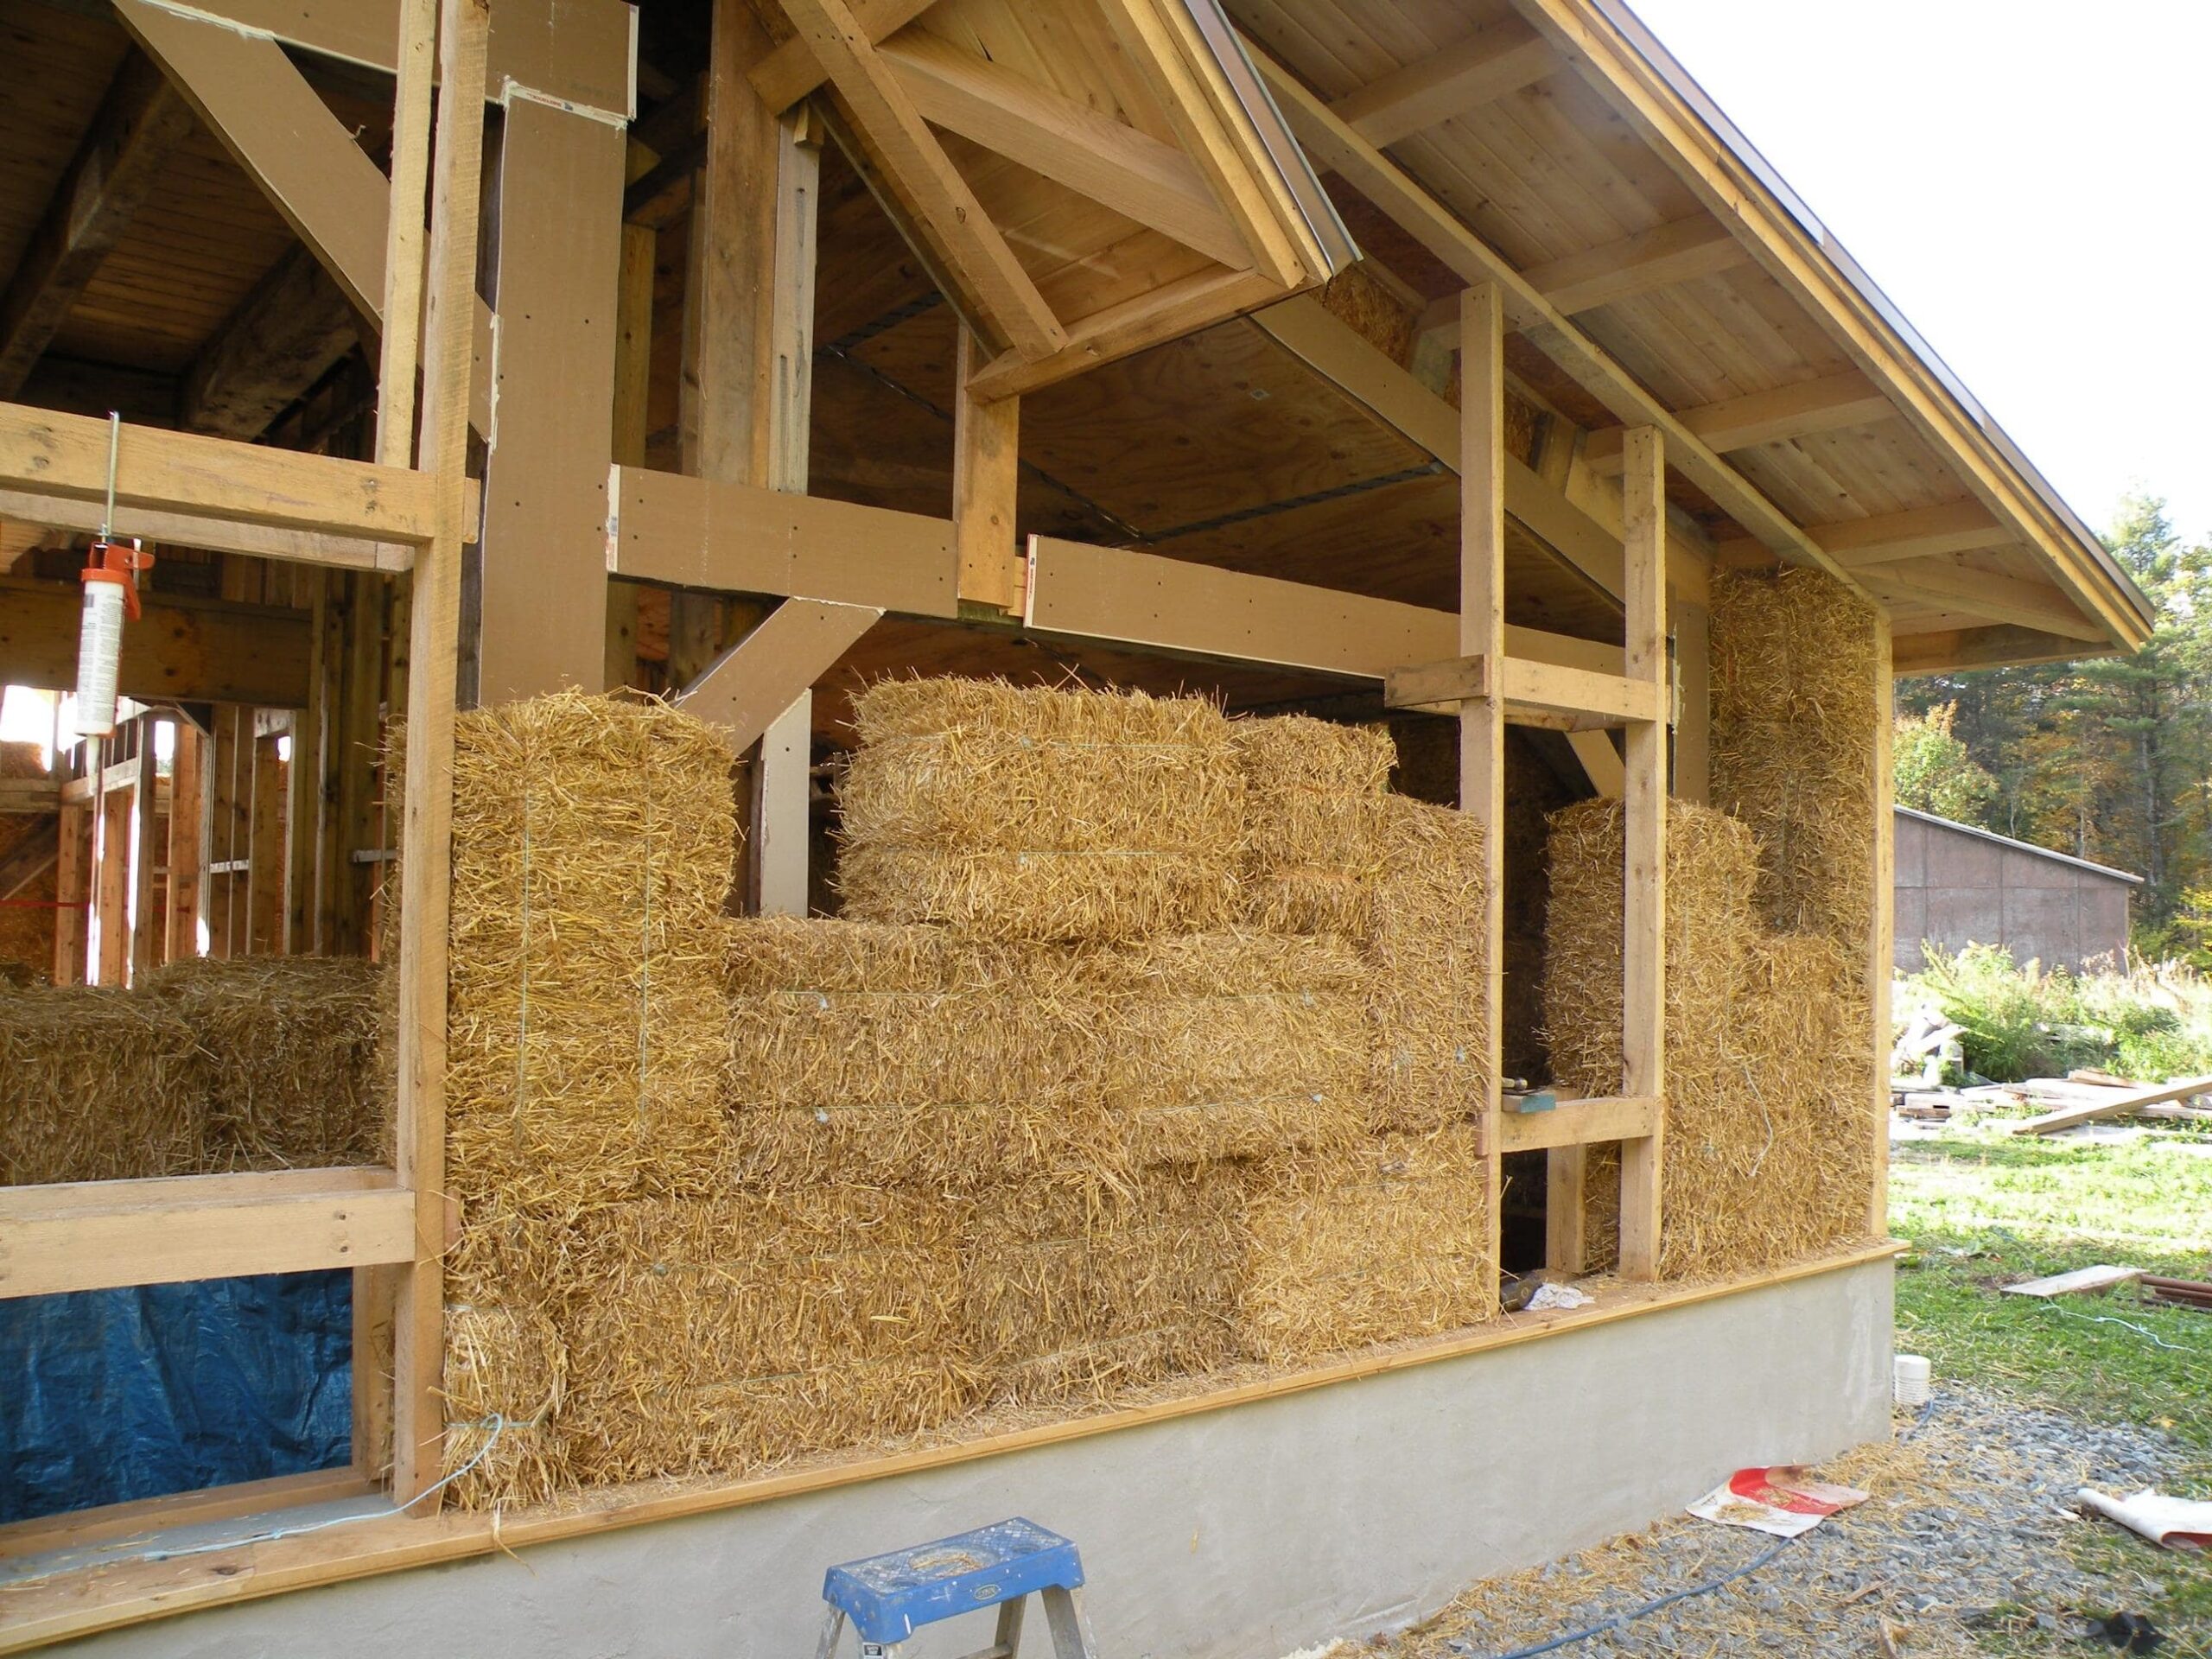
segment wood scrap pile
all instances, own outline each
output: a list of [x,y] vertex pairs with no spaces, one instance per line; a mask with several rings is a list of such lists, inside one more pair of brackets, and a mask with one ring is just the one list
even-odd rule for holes
[[2018,1084],[1986,1084],[1960,1090],[1919,1090],[1893,1084],[1893,1107],[1902,1116],[1942,1122],[1957,1114],[2025,1106],[2035,1109],[2032,1116],[1999,1121],[1996,1127],[2012,1135],[2045,1135],[2118,1116],[2189,1122],[2212,1122],[2212,1077],[2181,1078],[2153,1084],[2134,1083],[2102,1072],[2075,1071],[2064,1078],[2031,1078]]

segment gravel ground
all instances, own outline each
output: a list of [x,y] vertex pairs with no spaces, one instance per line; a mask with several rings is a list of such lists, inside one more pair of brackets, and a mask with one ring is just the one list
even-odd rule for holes
[[[2082,1484],[2123,1494],[2171,1478],[2184,1461],[2181,1449],[2157,1430],[2097,1427],[1955,1387],[1938,1389],[1932,1411],[1911,1437],[1857,1451],[1821,1467],[1822,1476],[1871,1491],[1872,1498],[1782,1548],[1770,1562],[1713,1593],[1675,1602],[1618,1629],[1556,1649],[1574,1659],[1623,1655],[1695,1658],[1708,1655],[1849,1656],[2112,1652],[2092,1618],[2147,1607],[2158,1595],[2156,1574],[2169,1560],[2145,1546],[2127,1551],[2121,1576],[2093,1577],[2075,1565],[2068,1548],[2083,1528],[2113,1525],[2074,1513],[2072,1495]],[[1436,1618],[1378,1644],[1398,1659],[1498,1659],[1613,1618],[1650,1600],[1744,1569],[1779,1541],[1765,1535],[1678,1516],[1538,1569],[1473,1587]],[[2212,1630],[2167,1631],[2163,1659],[2212,1656]],[[1914,1425],[1900,1415],[1899,1437]]]

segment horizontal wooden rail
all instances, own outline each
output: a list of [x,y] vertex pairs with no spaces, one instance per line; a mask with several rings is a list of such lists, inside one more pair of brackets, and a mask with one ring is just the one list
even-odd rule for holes
[[1653,1134],[1659,1121],[1661,1101],[1654,1096],[1611,1096],[1561,1100],[1553,1110],[1531,1113],[1504,1112],[1499,1115],[1501,1152],[1524,1152],[1647,1138]]
[[1570,664],[1540,661],[1508,655],[1493,677],[1491,664],[1479,656],[1457,658],[1390,670],[1385,679],[1385,702],[1392,709],[1452,709],[1462,701],[1491,696],[1494,679],[1503,683],[1507,721],[1573,731],[1595,729],[1665,720],[1669,699],[1665,687]]
[[[427,543],[437,531],[434,477],[415,471],[124,423],[118,447],[117,506],[371,542]],[[0,490],[82,502],[103,502],[108,485],[110,432],[107,421],[0,403]]]
[[677,586],[808,599],[919,616],[949,618],[957,614],[957,557],[951,521],[823,499],[618,465],[610,477],[607,569],[611,575]]
[[0,1299],[249,1274],[372,1266],[413,1260],[416,1201],[389,1169],[340,1168],[182,1177],[140,1181],[95,1182],[0,1189]]

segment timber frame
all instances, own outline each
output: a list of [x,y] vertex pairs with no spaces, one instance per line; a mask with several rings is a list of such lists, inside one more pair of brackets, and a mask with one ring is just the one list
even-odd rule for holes
[[[1204,0],[1073,0],[1121,80],[1112,109],[1041,90],[959,36],[1015,24],[975,0],[782,0],[776,8],[715,0],[705,76],[638,120],[636,18],[614,0],[390,0],[336,8],[281,0],[115,0],[143,58],[112,94],[111,201],[39,247],[0,301],[0,393],[29,397],[40,353],[188,116],[252,179],[307,251],[270,272],[298,371],[375,342],[374,458],[346,461],[224,436],[223,356],[197,359],[180,421],[124,425],[116,529],[182,546],[385,575],[408,583],[397,1152],[394,1166],[0,1191],[0,1297],[237,1273],[354,1268],[361,1355],[389,1342],[392,1387],[357,1398],[356,1467],[314,1484],[215,1493],[14,1532],[0,1546],[27,1553],[100,1529],[383,1490],[396,1508],[362,1527],[16,1592],[0,1624],[0,1653],[180,1610],[851,1481],[1322,1385],[1728,1293],[1643,1283],[1586,1313],[1522,1315],[1466,1338],[1012,1436],[497,1522],[435,1512],[442,1441],[443,1083],[453,725],[459,707],[633,679],[643,595],[664,607],[661,687],[730,732],[752,795],[746,899],[756,911],[807,912],[810,773],[843,683],[932,640],[996,673],[1039,658],[1173,684],[1205,666],[1246,677],[1252,707],[1332,696],[1454,718],[1459,806],[1501,824],[1510,728],[1557,734],[1596,791],[1624,801],[1624,1058],[1618,1092],[1528,1117],[1487,1107],[1487,1180],[1495,1218],[1506,1154],[1546,1154],[1546,1260],[1579,1269],[1586,1147],[1621,1142],[1623,1275],[1654,1281],[1662,1224],[1666,797],[1705,795],[1707,583],[1712,566],[1821,568],[1883,609],[1882,711],[1896,672],[2136,647],[2148,611],[2088,536],[1611,0],[1512,0],[1448,49],[1372,71],[1292,58],[1295,7]],[[1303,512],[1407,499],[1452,525],[1433,569],[1398,584],[1321,548],[1294,579],[1228,541],[1259,509],[1117,537],[1109,506],[1040,514],[1041,454],[1091,416],[1084,390],[1183,348],[1255,410],[1308,396],[1390,467],[1288,498]],[[1511,258],[1421,174],[1435,128],[1562,76],[1661,156],[1680,213],[1575,251]],[[1758,276],[1841,340],[1840,358],[1784,385],[1691,399],[1649,383],[1611,311],[1675,285]],[[1773,450],[1875,424],[1908,428],[1963,480],[1957,499],[1818,519],[1790,502]],[[0,518],[72,530],[96,526],[105,482],[105,423],[32,401],[0,404]],[[824,404],[870,375],[946,430],[945,474],[888,503],[853,457],[821,454]],[[916,290],[819,340],[846,297],[817,283],[846,202],[882,219]],[[685,201],[681,358],[662,435],[650,415],[658,216]],[[1414,321],[1402,362],[1308,292],[1357,258],[1350,223]],[[294,60],[330,58],[392,79],[389,168],[354,143]],[[1047,270],[1037,224],[1070,225],[1139,271],[1117,289],[1079,260]],[[1506,855],[1492,835],[1487,1027],[1499,1076]],[[1866,969],[1882,1020],[1891,954],[1884,909]],[[947,349],[867,353],[918,317]],[[1886,1074],[1866,1079],[1869,1134],[1885,1154]],[[1562,621],[1514,620],[1535,571]],[[894,377],[941,366],[941,406]],[[1866,784],[1886,836],[1886,752]],[[1872,1258],[1881,1247],[1772,1274],[1783,1280]]]

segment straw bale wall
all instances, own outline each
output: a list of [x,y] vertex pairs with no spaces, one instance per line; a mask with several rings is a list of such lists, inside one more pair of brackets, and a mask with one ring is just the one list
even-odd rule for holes
[[168,1001],[117,988],[0,988],[0,1184],[18,1185],[158,1177],[200,1172],[206,1165],[209,1073],[191,1028]]
[[[1732,811],[1669,803],[1667,861],[1666,1136],[1662,1173],[1662,1277],[1714,1277],[1770,1268],[1864,1235],[1874,1171],[1868,1116],[1872,1040],[1865,975],[1872,902],[1869,772],[1874,702],[1870,613],[1791,571],[1781,579],[1716,577],[1714,640],[1728,639],[1728,691],[1715,690],[1716,758],[1724,704],[1732,711],[1724,791],[1717,758],[1715,794]],[[1574,1093],[1610,1094],[1620,1087],[1622,815],[1618,802],[1588,801],[1552,817],[1545,1015],[1555,1080]],[[1593,1265],[1618,1255],[1618,1150],[1607,1147],[1591,1157],[1585,1225]],[[1795,677],[1804,667],[1806,682],[1765,685],[1765,676]]]
[[[448,1182],[465,1199],[448,1283],[455,1305],[447,1458],[461,1504],[489,1506],[613,1481],[765,1469],[793,1459],[953,1429],[983,1412],[1081,1407],[1255,1360],[1275,1363],[1468,1324],[1496,1313],[1482,1138],[1480,826],[1386,794],[1388,739],[1307,720],[1230,723],[1205,702],[913,680],[880,685],[856,700],[863,740],[843,782],[847,916],[836,921],[721,917],[728,861],[727,754],[708,730],[662,707],[569,696],[464,717],[458,736],[455,873],[476,889],[454,912]],[[647,894],[632,843],[664,810],[712,828],[660,842]],[[639,1080],[661,1044],[680,1049],[681,1112]],[[642,1007],[645,981],[684,986],[683,1005]],[[1421,979],[1419,996],[1377,989],[1396,975]]]

